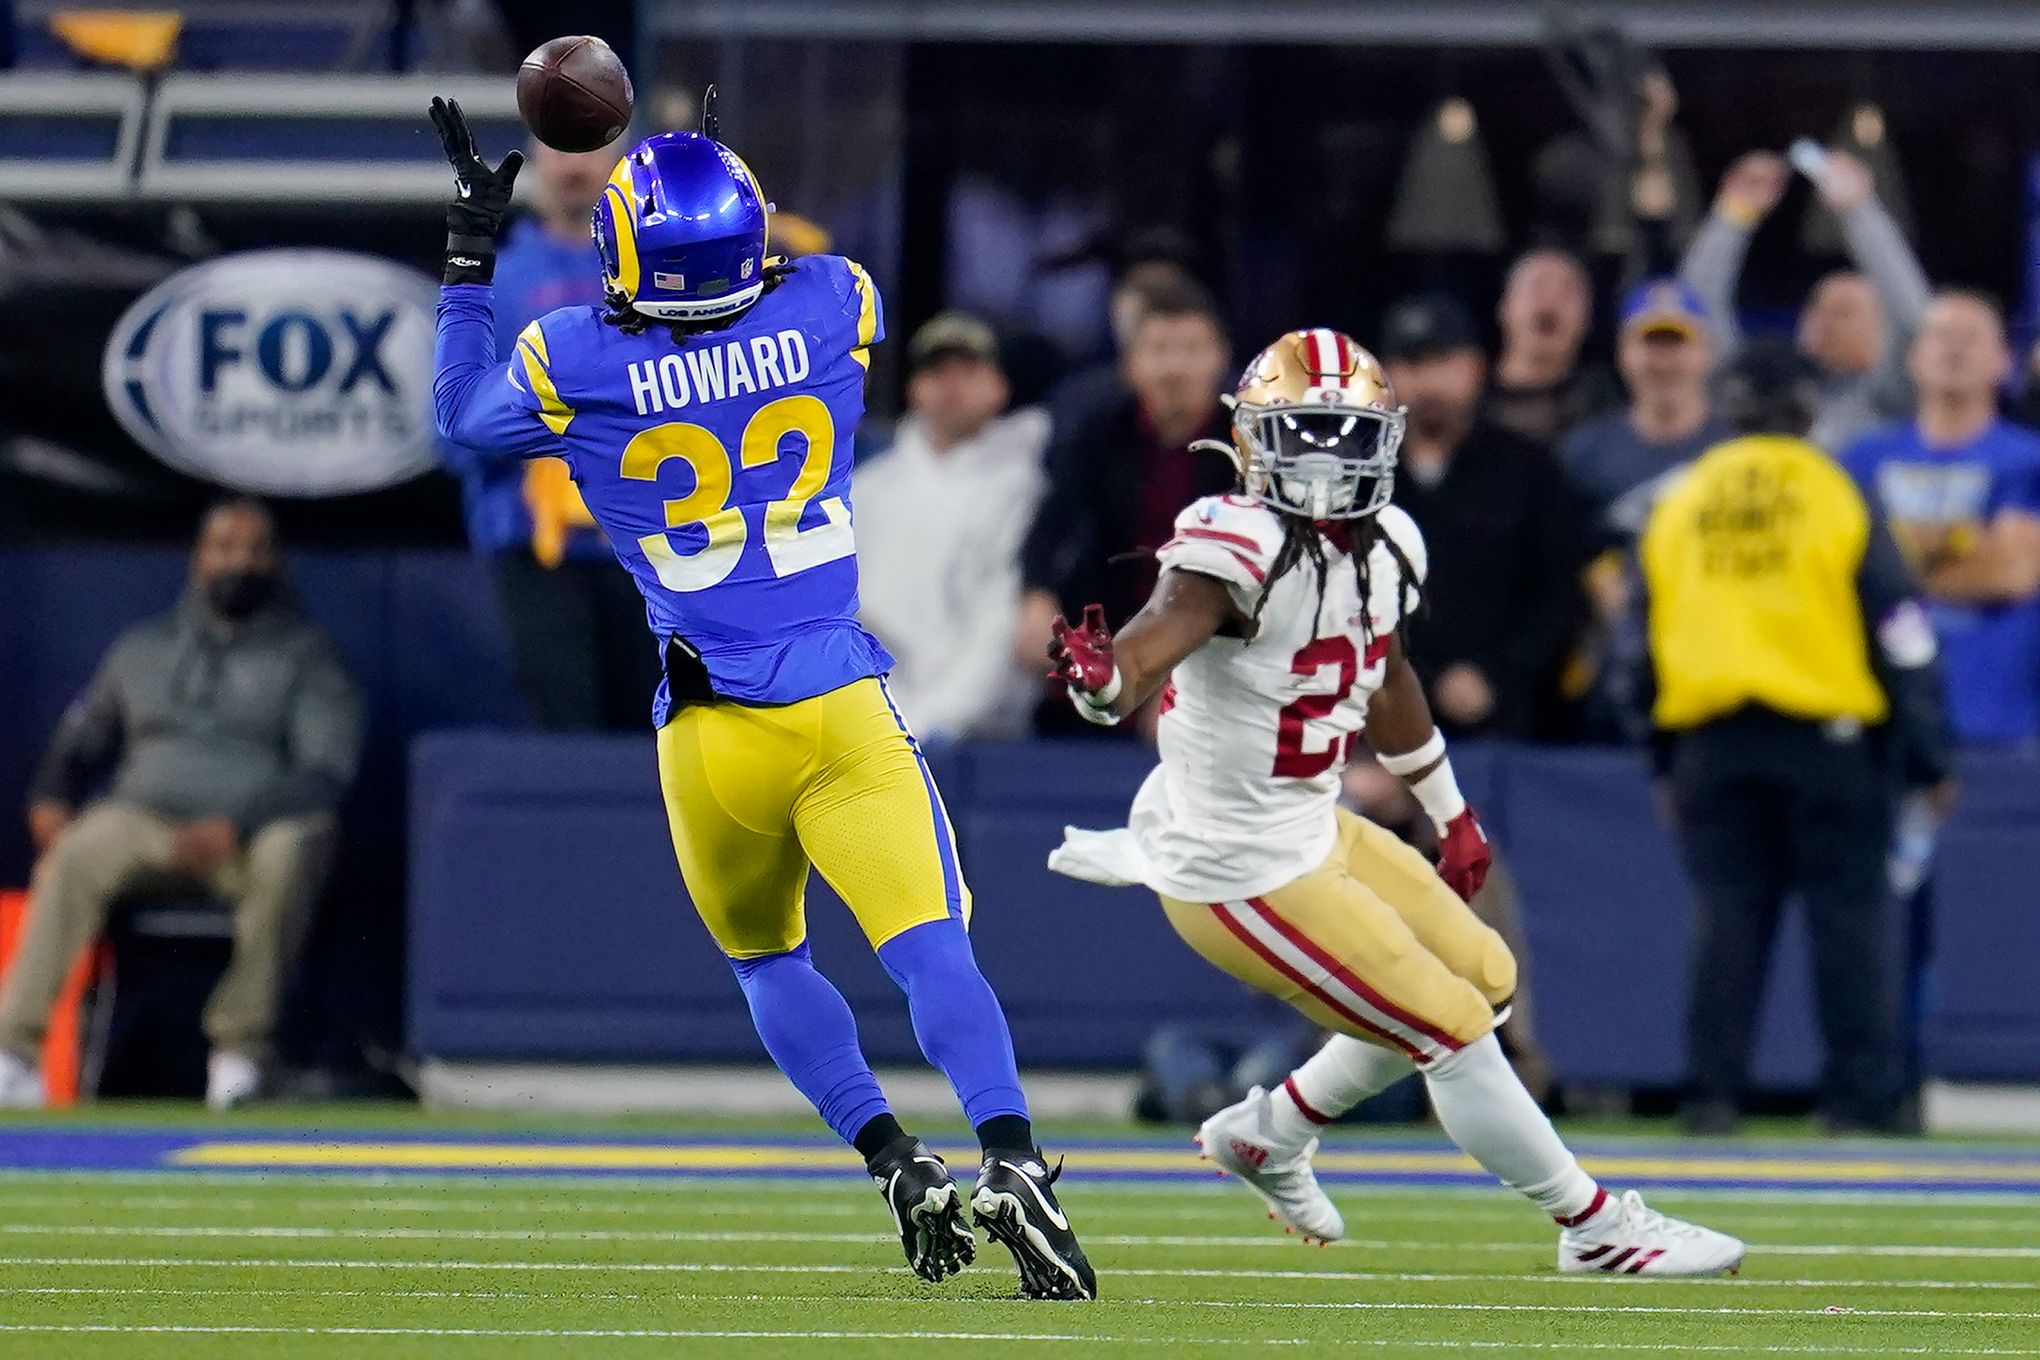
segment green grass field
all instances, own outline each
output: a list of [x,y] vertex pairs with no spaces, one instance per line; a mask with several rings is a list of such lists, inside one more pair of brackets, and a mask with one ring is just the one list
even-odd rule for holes
[[[1505,1355],[2040,1355],[2040,1195],[1825,1193],[1785,1190],[1656,1192],[1653,1204],[1747,1237],[1753,1248],[1741,1279],[1677,1283],[1558,1276],[1549,1224],[1499,1189],[1336,1187],[1353,1238],[1321,1250],[1275,1232],[1249,1194],[1216,1178],[1134,1182],[1093,1175],[1073,1156],[1064,1194],[1098,1268],[1105,1299],[1093,1305],[1022,1302],[1004,1252],[988,1246],[961,1279],[929,1287],[906,1273],[876,1197],[846,1157],[843,1176],[518,1177],[403,1173],[286,1174],[181,1169],[69,1172],[0,1169],[0,1357],[47,1358],[429,1357],[884,1356],[944,1354],[1029,1357],[1218,1356],[1278,1348],[1411,1357],[1464,1348]],[[90,1125],[47,1119],[0,1124],[12,1134],[63,1138]],[[380,1127],[469,1137],[473,1127],[382,1115]]]

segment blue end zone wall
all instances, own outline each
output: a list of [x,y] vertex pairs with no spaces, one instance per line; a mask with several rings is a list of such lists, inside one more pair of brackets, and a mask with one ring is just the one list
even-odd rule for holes
[[[418,1051],[446,1058],[542,1058],[624,1061],[753,1060],[762,1056],[736,985],[690,909],[668,852],[649,739],[433,734],[414,748],[409,1039]],[[1151,757],[1115,743],[986,744],[933,755],[976,900],[973,929],[982,965],[1008,1007],[1023,1063],[1130,1066],[1156,1024],[1181,1020],[1253,1030],[1268,1020],[1269,1003],[1200,961],[1174,936],[1149,894],[1093,887],[1049,873],[1043,861],[1065,825],[1118,825]],[[1572,1081],[1669,1087],[1681,1075],[1685,954],[1692,907],[1670,841],[1654,819],[1642,760],[1628,753],[1466,747],[1456,758],[1470,797],[1488,809],[1523,896],[1537,1022],[1561,1071]],[[2040,790],[2027,760],[1971,760],[1961,830],[1951,836],[1942,880],[1937,1005],[1925,1034],[1931,1068],[1952,1076],[2040,1078],[2040,992],[2030,982],[2040,914],[2026,864],[2040,838]],[[856,1006],[868,1052],[882,1062],[917,1060],[904,1008],[840,902],[818,880],[809,887],[809,923],[816,960]],[[1795,921],[1773,968],[1755,1074],[1766,1087],[1812,1086],[1819,1067],[1804,937]]]

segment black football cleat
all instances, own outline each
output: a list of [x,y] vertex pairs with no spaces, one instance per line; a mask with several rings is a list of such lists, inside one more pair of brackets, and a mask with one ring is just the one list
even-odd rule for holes
[[867,1165],[889,1209],[910,1267],[922,1278],[935,1283],[959,1271],[974,1259],[977,1239],[963,1217],[964,1198],[942,1160],[911,1135],[894,1141]]
[[973,1222],[1011,1251],[1018,1269],[1022,1294],[1034,1299],[1089,1300],[1097,1298],[1096,1276],[1051,1189],[1063,1169],[1060,1161],[1054,1170],[1047,1169],[1039,1152],[986,1152],[972,1202]]

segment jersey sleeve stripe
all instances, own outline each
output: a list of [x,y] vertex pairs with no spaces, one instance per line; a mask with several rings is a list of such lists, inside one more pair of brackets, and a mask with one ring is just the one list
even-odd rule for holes
[[[1229,547],[1222,550],[1239,563],[1257,585],[1265,583],[1265,571],[1256,563],[1237,550]],[[1169,540],[1158,552],[1166,552],[1173,548],[1196,548],[1202,546],[1180,537]]]
[[544,424],[557,435],[563,435],[576,414],[562,399],[550,372],[543,334],[537,321],[533,321],[520,335],[517,342],[517,349],[530,389],[540,403],[539,415]]
[[859,301],[856,344],[851,355],[867,368],[869,364],[868,348],[875,340],[877,325],[877,297],[875,287],[861,265],[851,260],[849,265],[853,278],[853,285]]
[[1183,537],[1208,539],[1233,545],[1258,554],[1263,550],[1261,544],[1249,536],[1213,529],[1192,526],[1183,528],[1177,531]]

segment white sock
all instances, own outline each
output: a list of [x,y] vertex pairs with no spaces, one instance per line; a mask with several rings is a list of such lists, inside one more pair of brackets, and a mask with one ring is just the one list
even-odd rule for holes
[[1504,1184],[1531,1199],[1563,1226],[1576,1226],[1598,1212],[1609,1199],[1604,1191],[1579,1165],[1509,1065],[1495,1037],[1491,1034],[1430,1065],[1424,1072],[1434,1108],[1452,1140]]
[[1271,1117],[1277,1135],[1299,1146],[1317,1133],[1318,1129],[1414,1070],[1414,1064],[1398,1053],[1347,1035],[1334,1035],[1278,1088],[1271,1100]]

